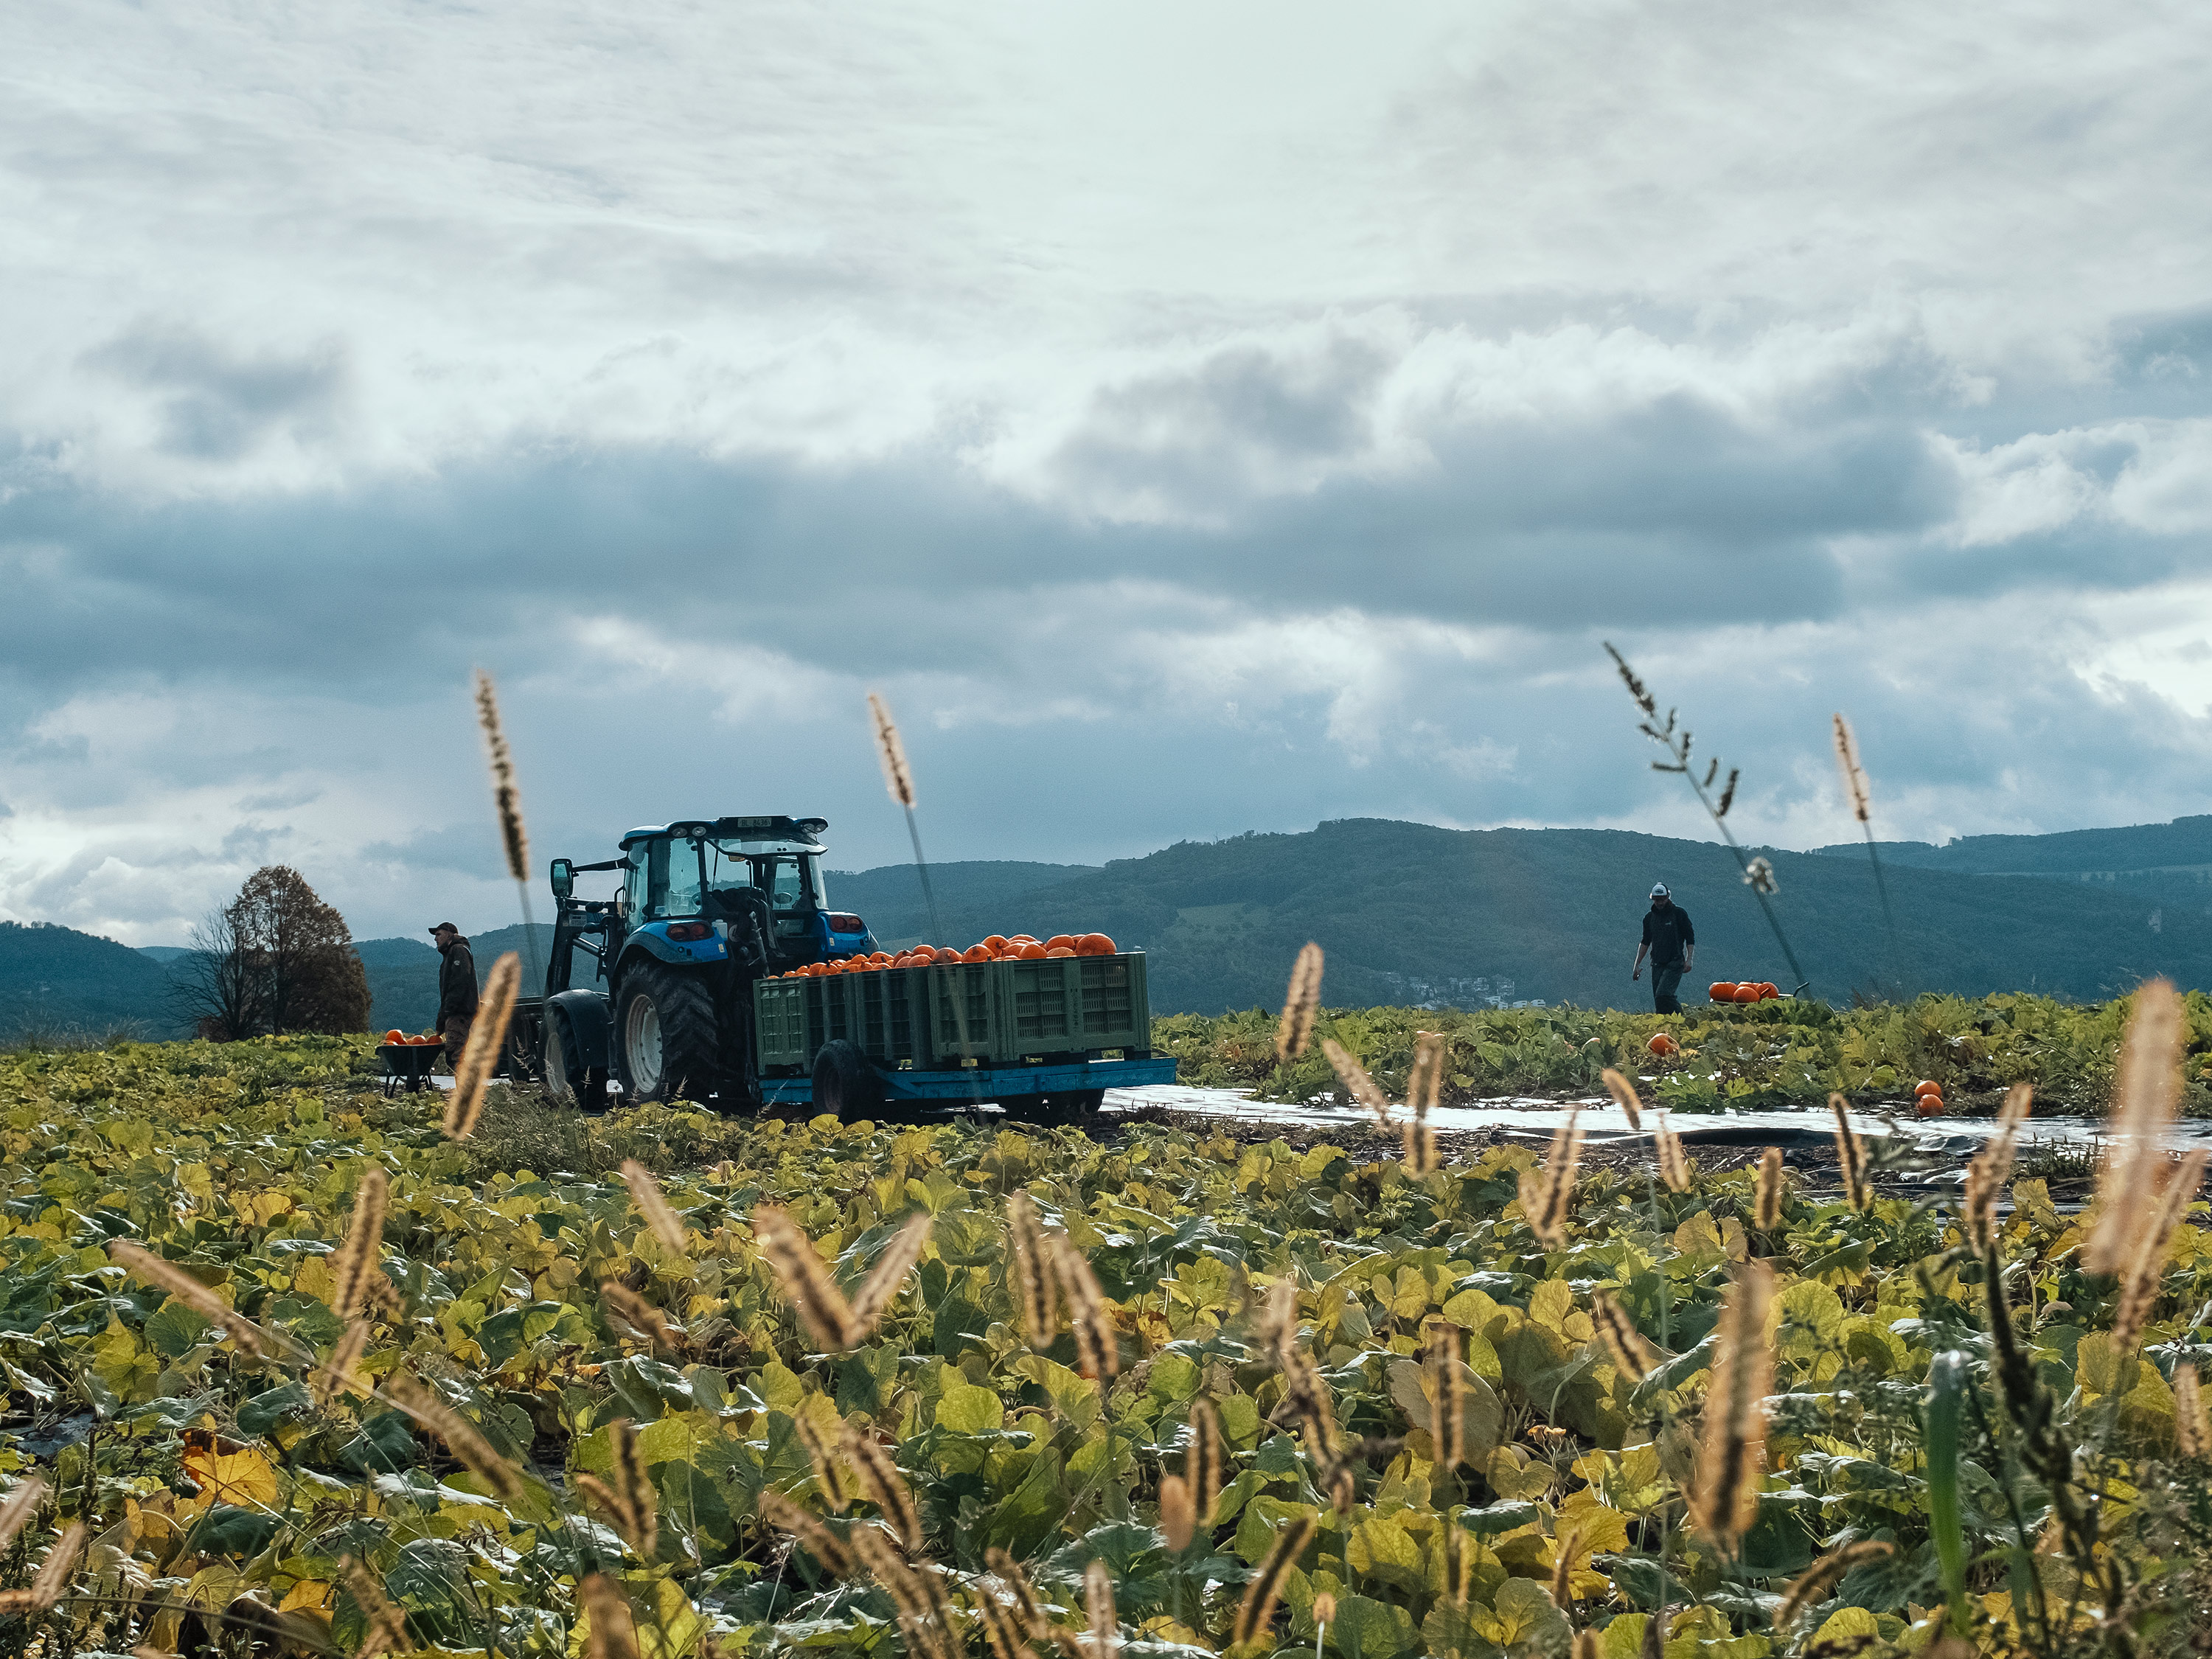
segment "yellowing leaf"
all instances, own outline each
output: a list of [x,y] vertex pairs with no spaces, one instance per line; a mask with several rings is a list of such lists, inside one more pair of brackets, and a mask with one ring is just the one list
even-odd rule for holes
[[186,1452],[183,1461],[185,1472],[201,1487],[198,1495],[188,1501],[188,1507],[198,1513],[218,1503],[248,1508],[267,1508],[275,1505],[280,1491],[276,1472],[268,1460],[250,1446],[234,1454],[199,1448]]

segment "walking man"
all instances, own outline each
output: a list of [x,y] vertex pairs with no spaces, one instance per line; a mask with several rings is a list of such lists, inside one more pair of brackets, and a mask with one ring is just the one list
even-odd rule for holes
[[477,980],[469,945],[453,923],[445,922],[429,930],[443,960],[440,968],[437,1028],[444,1041],[444,1053],[449,1069],[456,1073],[480,1001]]
[[1656,884],[1650,892],[1650,908],[1643,921],[1642,937],[1632,967],[1632,981],[1640,978],[1646,954],[1650,955],[1653,973],[1652,986],[1656,1012],[1663,1014],[1681,1012],[1677,994],[1680,981],[1694,960],[1694,932],[1688,914],[1674,904],[1666,884]]

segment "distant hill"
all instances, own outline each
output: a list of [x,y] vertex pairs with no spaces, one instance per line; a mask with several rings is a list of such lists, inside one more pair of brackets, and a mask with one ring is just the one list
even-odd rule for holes
[[187,1034],[167,1002],[169,969],[147,954],[105,938],[43,923],[0,922],[0,1037],[101,1036],[123,1031],[149,1038],[167,1038]]
[[[1252,834],[1094,866],[980,860],[932,866],[946,943],[965,944],[992,933],[1107,932],[1123,946],[1146,949],[1155,1012],[1201,1012],[1278,1004],[1295,951],[1310,938],[1325,945],[1330,1002],[1476,1006],[1532,1001],[1648,1006],[1648,988],[1626,978],[1650,884],[1667,880],[1700,934],[1694,989],[1717,977],[1789,981],[1789,972],[1732,860],[1719,845],[1614,831],[1571,830],[1459,831],[1371,818],[1332,822],[1301,834]],[[1775,904],[1816,996],[2027,989],[2087,1000],[2123,992],[2153,973],[2212,989],[2212,817],[2155,826],[1882,846],[1899,935],[1894,949],[1882,924],[1863,843],[1796,853],[1764,849],[1780,881]],[[151,954],[59,927],[0,924],[0,1034],[31,1028],[100,1030],[126,1023],[159,1036],[176,1029],[164,997],[169,969]],[[372,1028],[427,1029],[435,1012],[438,957],[425,936],[360,941],[373,998]],[[914,870],[903,865],[828,875],[831,902],[862,915],[885,942],[921,939],[931,930]],[[485,931],[471,940],[480,974],[505,950],[524,951],[526,982],[539,984],[552,929],[539,924],[534,962],[518,925]]]
[[[1325,945],[1331,1002],[1427,1002],[1458,1006],[1538,1000],[1630,1007],[1649,997],[1627,975],[1650,882],[1667,880],[1698,929],[1697,986],[1717,977],[1789,981],[1789,970],[1728,853],[1718,845],[1613,831],[1571,830],[1458,831],[1382,820],[1344,820],[1294,835],[1249,835],[1212,843],[1187,843],[1040,886],[1024,878],[945,909],[945,930],[960,944],[990,932],[1102,931],[1152,954],[1149,979],[1156,1012],[1206,1012],[1279,1002],[1291,960],[1307,938]],[[2158,972],[2191,986],[2212,986],[2212,926],[2203,904],[2153,920],[2154,904],[2126,884],[1932,869],[1897,859],[1887,873],[1899,939],[1891,949],[1862,847],[1855,858],[1765,849],[1778,877],[1778,913],[1817,996],[2024,988],[2087,1000],[2116,994]],[[883,873],[831,878],[836,897]],[[932,869],[941,887],[967,866]]]

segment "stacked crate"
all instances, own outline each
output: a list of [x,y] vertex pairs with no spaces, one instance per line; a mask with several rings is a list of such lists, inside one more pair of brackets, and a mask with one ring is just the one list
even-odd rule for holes
[[1150,1019],[1143,951],[1101,956],[954,963],[757,981],[754,993],[761,1067],[769,1073],[808,1070],[825,1042],[850,1040],[872,1060],[887,1069],[947,1067],[969,1062],[1011,1066],[1048,1055],[1088,1054],[1107,1050],[1150,1051]]

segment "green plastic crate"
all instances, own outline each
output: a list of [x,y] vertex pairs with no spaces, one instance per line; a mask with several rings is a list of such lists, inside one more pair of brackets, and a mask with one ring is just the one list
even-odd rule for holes
[[1150,1022],[1144,953],[1135,952],[1105,956],[1004,961],[989,964],[1001,981],[997,1000],[1001,1024],[996,1036],[997,1057],[1010,1060],[1047,1054],[1150,1048]]
[[847,1039],[883,1066],[949,1066],[968,1060],[1009,1064],[1037,1055],[1150,1048],[1150,1020],[1143,952],[1101,957],[953,963],[836,975],[760,981],[754,987],[761,1066],[769,1071],[807,1070],[825,1042]]

